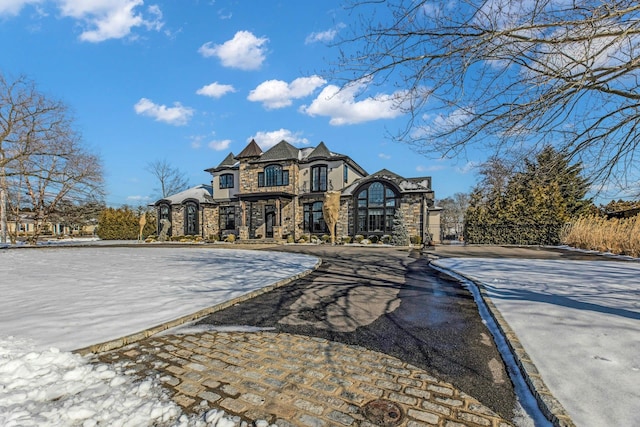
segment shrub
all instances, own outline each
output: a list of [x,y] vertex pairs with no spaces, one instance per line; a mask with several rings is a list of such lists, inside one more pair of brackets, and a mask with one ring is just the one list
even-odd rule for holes
[[231,233],[226,236],[225,241],[229,243],[234,243],[236,239],[236,238],[235,234]]
[[421,236],[417,235],[413,235],[415,236],[411,236],[410,240],[412,244],[416,245],[420,245],[422,243],[422,239]]
[[341,240],[344,244],[350,244],[352,240],[350,236],[343,236],[342,235]]
[[364,240],[364,236],[362,235],[356,235],[354,238],[354,239],[356,243],[360,243]]
[[596,216],[580,217],[574,221],[563,229],[562,238],[562,242],[570,246],[588,250],[592,250],[636,257],[640,257],[640,216],[622,219],[616,218],[608,219]]
[[378,236],[374,235],[371,235],[370,237],[369,235],[367,239],[371,242],[369,243],[375,244],[377,243],[379,239]]
[[388,235],[383,235],[381,241],[384,244],[391,244],[392,238],[392,236]]
[[294,243],[294,237],[292,235],[288,235],[286,241],[287,239],[287,243]]
[[330,241],[331,240],[331,236],[326,234],[325,234],[323,235],[322,235],[321,239],[323,243],[326,243]]
[[361,240],[360,244],[366,245],[370,245],[372,242],[368,239],[364,239],[362,240]]
[[151,212],[142,213],[125,206],[117,209],[109,208],[102,210],[99,216],[98,221],[97,236],[104,240],[137,240],[139,231],[139,218],[141,214],[146,215],[146,223],[143,229],[143,237],[156,233],[156,219]]
[[307,241],[308,237],[309,236],[302,234],[304,235],[301,235],[298,241],[298,243],[305,243]]

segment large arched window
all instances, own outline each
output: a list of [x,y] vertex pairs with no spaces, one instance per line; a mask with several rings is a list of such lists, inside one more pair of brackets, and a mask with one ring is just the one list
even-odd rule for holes
[[184,211],[185,216],[184,221],[184,235],[199,235],[198,218],[198,211],[199,211],[197,203],[192,201],[185,202]]
[[356,196],[357,208],[356,233],[365,235],[374,234],[391,234],[393,226],[393,220],[398,202],[398,195],[392,187],[382,182],[375,181],[359,191]]

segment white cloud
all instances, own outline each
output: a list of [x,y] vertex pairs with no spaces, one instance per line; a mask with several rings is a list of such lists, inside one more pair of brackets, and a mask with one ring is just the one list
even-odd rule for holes
[[156,5],[151,5],[144,11],[140,10],[144,3],[143,0],[59,0],[59,6],[62,16],[70,17],[81,21],[86,27],[80,36],[81,41],[100,42],[110,39],[119,39],[130,35],[133,28],[140,27],[157,31],[161,29],[163,25],[161,9]]
[[206,85],[196,91],[196,95],[197,94],[214,98],[220,98],[228,93],[235,92],[235,88],[231,85],[227,85],[219,84],[217,81],[208,85]]
[[164,105],[159,105],[146,98],[142,98],[135,104],[134,108],[137,114],[154,118],[155,120],[178,126],[186,124],[194,114],[194,110],[188,107],[183,106],[178,102],[174,103],[174,107],[168,107]]
[[433,172],[442,170],[446,169],[446,166],[442,165],[433,165],[428,167],[422,166],[424,165],[420,165],[416,167],[416,171],[419,172]]
[[44,1],[45,0],[0,0],[0,15],[11,15],[13,16],[18,15],[24,6],[31,4],[35,5]]
[[325,31],[319,32],[314,32],[308,35],[305,40],[305,44],[311,44],[316,42],[320,42],[327,43],[333,41],[337,35],[340,29],[347,27],[344,23],[340,23],[333,28]]
[[208,143],[208,147],[216,151],[222,151],[228,149],[232,141],[228,139],[224,140],[215,140]]
[[326,116],[331,117],[330,124],[336,126],[340,125],[353,124],[382,119],[390,119],[403,115],[402,105],[407,95],[407,91],[398,91],[392,94],[379,94],[359,101],[355,99],[366,86],[366,82],[361,81],[341,89],[334,85],[327,85],[314,101],[308,106],[302,106],[299,111],[310,116]]
[[229,40],[220,45],[215,45],[211,42],[207,42],[199,48],[198,52],[205,57],[215,56],[221,60],[223,66],[245,70],[255,70],[259,69],[266,58],[266,49],[264,45],[269,41],[268,38],[258,38],[249,31],[238,31],[231,40]]
[[248,139],[247,142],[254,139],[259,146],[265,151],[283,140],[285,140],[291,144],[305,145],[309,144],[308,139],[302,137],[300,132],[293,132],[289,130],[281,128],[279,130],[267,132],[261,131]]
[[254,102],[262,102],[264,107],[268,109],[276,109],[286,107],[292,105],[292,100],[305,97],[311,94],[315,90],[327,82],[320,77],[315,75],[310,77],[297,78],[289,84],[280,80],[269,80],[262,83],[251,91],[247,99]]
[[132,196],[127,196],[127,200],[140,202],[141,201],[146,201],[150,200],[150,197],[146,196],[136,195],[130,195]]
[[378,156],[379,158],[387,160],[392,158],[391,157],[391,156],[387,154],[383,153],[379,153]]
[[473,171],[477,169],[477,167],[482,163],[475,161],[470,161],[461,167],[457,167],[456,170],[457,172],[462,174],[466,174]]

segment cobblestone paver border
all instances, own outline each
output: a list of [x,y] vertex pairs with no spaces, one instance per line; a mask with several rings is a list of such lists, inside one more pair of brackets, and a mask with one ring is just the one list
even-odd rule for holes
[[169,391],[172,398],[187,413],[201,413],[210,409],[220,409],[245,421],[264,420],[282,427],[297,426],[375,426],[364,415],[363,406],[374,400],[385,399],[400,407],[404,418],[396,425],[411,427],[433,426],[448,427],[476,426],[505,427],[512,425],[472,397],[460,391],[450,384],[439,380],[424,370],[387,355],[356,346],[351,346],[318,338],[276,332],[227,332],[207,331],[182,335],[162,335],[143,339],[124,347],[94,356],[97,361],[104,363],[119,363],[140,377],[157,377]]

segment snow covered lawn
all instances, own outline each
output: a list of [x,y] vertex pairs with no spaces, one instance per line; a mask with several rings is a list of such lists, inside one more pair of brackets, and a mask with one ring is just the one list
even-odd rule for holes
[[10,249],[0,251],[0,276],[2,297],[0,301],[0,336],[13,336],[33,339],[37,348],[46,349],[52,346],[64,350],[73,350],[131,334],[229,300],[297,274],[314,266],[318,258],[298,254],[271,252],[203,248],[117,247],[96,246],[77,248]]
[[577,261],[453,258],[434,261],[435,265],[458,273],[483,283],[492,301],[519,339],[542,375],[546,384],[579,427],[626,426],[639,425],[640,403],[640,263],[605,261]]
[[129,426],[230,427],[238,424],[220,411],[212,410],[199,417],[187,418],[159,387],[157,379],[139,381],[127,374],[125,366],[92,365],[82,356],[59,350],[72,350],[130,334],[229,300],[297,274],[314,266],[318,259],[309,256],[284,253],[198,248],[113,248],[99,246],[79,248],[0,249],[0,425],[4,427],[84,426],[89,427],[98,425]]

